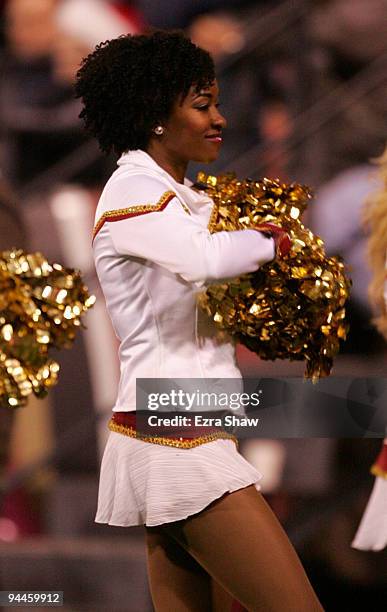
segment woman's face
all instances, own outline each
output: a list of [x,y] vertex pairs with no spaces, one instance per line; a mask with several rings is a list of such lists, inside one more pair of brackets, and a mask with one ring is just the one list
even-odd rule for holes
[[159,141],[165,148],[167,154],[177,161],[187,163],[191,161],[208,163],[214,161],[218,156],[222,140],[222,131],[226,124],[226,120],[220,113],[218,109],[219,105],[218,100],[219,90],[216,80],[212,85],[199,90],[192,86],[184,99],[179,98],[174,105],[169,119],[163,124],[164,132]]

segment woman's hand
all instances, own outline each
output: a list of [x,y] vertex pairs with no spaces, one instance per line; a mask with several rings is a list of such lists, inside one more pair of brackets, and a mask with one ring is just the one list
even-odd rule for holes
[[258,225],[253,228],[267,234],[274,239],[276,252],[276,256],[282,258],[288,254],[291,248],[292,244],[290,237],[286,230],[272,223],[267,222]]

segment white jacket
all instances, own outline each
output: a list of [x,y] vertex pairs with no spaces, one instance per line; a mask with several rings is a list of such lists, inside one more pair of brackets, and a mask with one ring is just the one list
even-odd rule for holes
[[138,150],[125,153],[118,162],[118,168],[106,184],[96,210],[93,246],[95,265],[115,332],[120,341],[120,381],[117,399],[113,411],[130,411],[136,409],[136,378],[240,378],[241,374],[236,364],[233,342],[219,340],[215,327],[197,308],[197,293],[208,283],[251,272],[274,257],[274,241],[254,230],[247,230],[210,234],[207,228],[213,202],[205,193],[193,190],[187,181],[184,185],[177,182],[144,151]]

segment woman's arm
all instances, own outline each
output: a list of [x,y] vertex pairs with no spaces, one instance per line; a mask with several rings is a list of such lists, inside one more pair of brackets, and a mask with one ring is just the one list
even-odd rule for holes
[[257,270],[260,266],[274,258],[275,252],[274,240],[264,235],[261,231],[251,230],[211,233],[189,214],[189,210],[172,191],[167,194],[166,185],[157,179],[146,177],[146,200],[144,196],[144,186],[139,192],[135,182],[131,183],[130,199],[119,197],[112,200],[112,193],[108,198],[108,204],[113,201],[127,206],[119,206],[104,213],[104,224],[97,220],[97,228],[106,225],[116,250],[118,254],[134,256],[155,262],[173,273],[179,274],[184,280],[191,282],[205,282],[234,277]]

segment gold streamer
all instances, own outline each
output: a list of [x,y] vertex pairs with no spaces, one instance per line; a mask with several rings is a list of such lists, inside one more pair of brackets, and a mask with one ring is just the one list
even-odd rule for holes
[[21,250],[0,251],[0,406],[18,407],[26,404],[28,396],[33,393],[38,397],[46,396],[49,388],[57,382],[59,367],[58,363],[49,357],[49,350],[53,347],[58,349],[71,347],[77,330],[82,325],[81,316],[95,303],[95,297],[88,294],[79,272],[65,268],[58,264],[50,264],[41,253],[28,254]]
[[259,181],[239,180],[231,174],[214,177],[200,172],[197,179],[200,188],[204,188],[214,201],[214,205],[209,224],[209,231],[228,231],[254,227],[262,223],[273,223],[287,231],[292,241],[291,251],[283,258],[277,258],[261,267],[258,271],[219,285],[211,285],[205,293],[199,295],[199,304],[215,322],[218,328],[232,334],[236,339],[263,359],[270,360],[279,359],[306,360],[305,377],[314,380],[330,374],[334,357],[339,351],[340,340],[345,339],[349,327],[345,319],[345,303],[349,295],[351,282],[346,276],[344,263],[337,258],[325,256],[323,241],[304,226],[301,217],[312,195],[307,187],[299,184],[285,184],[265,178]]

